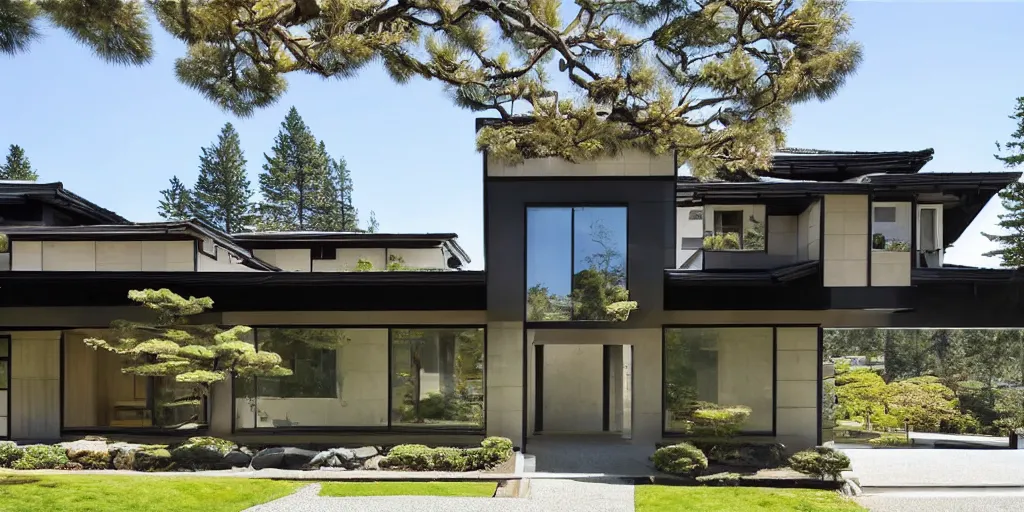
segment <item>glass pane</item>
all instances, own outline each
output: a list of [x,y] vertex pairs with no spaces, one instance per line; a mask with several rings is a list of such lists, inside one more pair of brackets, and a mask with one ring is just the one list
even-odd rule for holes
[[0,362],[0,389],[8,389],[9,385],[9,361],[4,360]]
[[266,328],[257,330],[257,343],[260,351],[271,351],[281,355],[284,366],[292,370],[292,376],[256,379],[256,400],[245,404],[243,422],[255,423],[256,427],[288,427],[383,426],[387,424],[387,329]]
[[709,408],[742,406],[750,409],[750,416],[737,427],[743,432],[768,432],[772,430],[773,416],[773,379],[772,328],[674,328],[665,330],[665,431],[701,436],[718,436],[724,433],[714,431],[713,425],[703,420],[698,411]]
[[527,321],[550,321],[569,320],[571,316],[571,308],[569,300],[572,287],[572,208],[549,208],[527,208],[526,260],[527,288]]
[[484,346],[484,330],[480,328],[464,329],[393,329],[392,334],[392,408],[391,415],[392,425],[446,428],[483,428],[484,394],[483,380],[484,368],[483,350]]
[[921,250],[927,251],[937,249],[936,239],[935,210],[930,208],[920,209]]
[[207,424],[205,402],[203,395],[203,391],[200,387],[187,383],[181,383],[172,378],[166,377],[153,378],[154,402],[154,426],[162,428],[180,430],[197,429]]
[[572,300],[574,320],[605,320],[609,317],[604,309],[607,304],[628,299],[626,288],[626,275],[627,215],[625,207],[577,207],[574,212],[574,255],[573,260],[574,268]]
[[911,227],[912,207],[910,203],[890,203],[873,206],[872,211],[872,221],[871,244],[872,249],[895,252],[908,252],[911,238]]
[[9,357],[10,355],[9,349],[10,339],[8,338],[0,338],[0,357]]

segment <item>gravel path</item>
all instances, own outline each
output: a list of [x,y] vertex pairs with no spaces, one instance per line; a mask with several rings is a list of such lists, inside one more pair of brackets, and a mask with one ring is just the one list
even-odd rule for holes
[[1024,491],[968,491],[945,489],[939,489],[932,491],[886,492],[874,495],[866,494],[854,500],[873,512],[917,512],[921,511],[936,512],[1024,512]]
[[853,470],[863,487],[933,486],[939,487],[988,486],[1024,486],[1024,450],[934,449],[846,449],[845,453],[850,457]]
[[320,484],[312,484],[287,497],[248,509],[244,512],[407,512],[411,510],[424,512],[633,512],[634,487],[616,481],[607,483],[593,482],[578,482],[570,480],[535,480],[530,483],[530,495],[526,498],[459,498],[412,496],[370,497],[319,497]]

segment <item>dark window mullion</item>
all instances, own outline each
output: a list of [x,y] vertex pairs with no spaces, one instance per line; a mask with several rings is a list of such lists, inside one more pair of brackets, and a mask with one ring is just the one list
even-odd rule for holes
[[571,207],[570,210],[570,266],[570,291],[568,299],[570,307],[570,320],[576,320],[576,314],[575,305],[573,297],[573,293],[575,289],[575,219],[576,207]]

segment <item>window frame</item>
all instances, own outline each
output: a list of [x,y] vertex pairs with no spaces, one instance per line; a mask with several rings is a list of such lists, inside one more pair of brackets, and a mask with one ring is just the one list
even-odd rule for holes
[[[233,381],[230,387],[231,413],[231,433],[237,434],[300,433],[342,433],[419,434],[457,435],[482,435],[486,432],[487,426],[488,330],[486,324],[358,324],[348,325],[326,324],[262,324],[251,326],[254,332],[253,346],[259,349],[254,333],[259,329],[299,329],[376,330],[387,330],[387,379],[385,383],[388,397],[386,426],[305,426],[241,428],[237,426],[236,400],[240,397]],[[482,425],[478,428],[436,426],[420,427],[393,424],[392,417],[393,403],[392,382],[394,370],[393,365],[393,333],[395,329],[452,330],[479,330],[483,333],[482,342],[483,371],[482,386],[484,393]],[[253,378],[254,390],[258,389],[258,378]]]
[[568,209],[570,213],[569,218],[570,261],[569,272],[570,295],[574,288],[573,279],[576,269],[575,219],[577,208],[621,208],[625,215],[625,237],[623,250],[624,272],[624,287],[629,291],[629,249],[630,231],[629,226],[630,216],[628,203],[618,202],[551,203],[540,203],[526,202],[523,209],[523,298],[522,302],[524,326],[528,328],[551,328],[559,326],[576,327],[583,325],[605,326],[614,322],[607,320],[574,320],[575,312],[570,299],[570,319],[549,321],[528,319],[528,291],[530,287],[528,272],[529,250],[529,212],[533,209]]
[[[11,387],[12,379],[11,356],[13,349],[13,340],[10,334],[0,335],[0,341],[6,340],[7,344],[7,351],[6,355],[0,355],[0,363],[6,362],[7,367],[6,376],[6,382],[0,382],[0,391],[6,392],[6,411],[4,411],[5,417],[3,418],[6,422],[6,435],[0,435],[0,439],[7,440],[11,439],[11,430],[12,424],[11,420],[12,406]],[[63,415],[63,401],[61,401],[61,418]],[[63,386],[61,386],[61,394],[63,394]]]

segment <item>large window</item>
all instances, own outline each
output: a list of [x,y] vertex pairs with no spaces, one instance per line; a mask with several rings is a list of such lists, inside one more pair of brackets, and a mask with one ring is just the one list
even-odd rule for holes
[[876,202],[872,204],[872,221],[871,246],[873,251],[906,252],[910,251],[911,229],[911,203],[903,202],[888,203]]
[[527,211],[527,259],[526,263],[527,283],[527,321],[608,320],[605,305],[627,299],[626,285],[627,237],[627,207],[529,207]]
[[207,424],[207,412],[206,401],[201,390],[193,384],[181,383],[170,377],[144,377],[122,373],[122,357],[106,350],[93,350],[82,341],[88,337],[107,337],[111,334],[105,330],[73,330],[64,332],[64,406],[63,429],[80,430],[120,428],[156,428],[185,431],[205,428]]
[[258,350],[275,352],[282,356],[283,365],[293,371],[292,376],[235,380],[235,428],[384,428],[399,426],[476,429],[483,428],[484,329],[480,328],[442,328],[372,329],[294,328],[256,328],[254,341]]
[[392,369],[391,382],[392,404],[391,417],[392,425],[476,428],[483,426],[484,401],[483,360],[484,332],[481,328],[459,329],[414,329],[393,329],[392,334]]
[[773,404],[774,356],[773,329],[769,327],[739,327],[735,328],[665,328],[664,373],[665,432],[693,435],[694,425],[700,424],[695,415],[698,410],[716,406],[722,407],[739,406],[750,408],[751,413],[739,429],[743,432],[755,433],[772,432],[774,413]]
[[9,423],[8,410],[10,382],[10,336],[0,337],[0,438],[9,438]]

